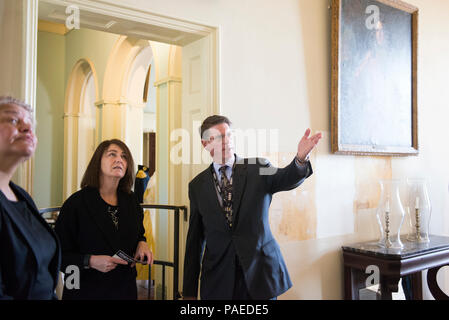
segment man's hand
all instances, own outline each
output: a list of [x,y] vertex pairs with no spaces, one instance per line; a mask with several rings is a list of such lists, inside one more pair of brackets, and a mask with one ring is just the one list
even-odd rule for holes
[[301,161],[305,161],[307,157],[309,154],[318,143],[321,138],[322,138],[322,134],[318,133],[314,135],[309,138],[311,131],[309,127],[300,141],[298,145],[297,158]]

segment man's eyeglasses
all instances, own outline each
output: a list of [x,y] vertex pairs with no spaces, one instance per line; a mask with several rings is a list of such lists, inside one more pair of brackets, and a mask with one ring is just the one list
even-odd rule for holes
[[228,132],[224,135],[216,134],[218,135],[213,135],[209,136],[209,141],[211,142],[215,141],[216,142],[222,142],[227,136],[228,140],[233,138],[234,134],[231,130],[230,132]]

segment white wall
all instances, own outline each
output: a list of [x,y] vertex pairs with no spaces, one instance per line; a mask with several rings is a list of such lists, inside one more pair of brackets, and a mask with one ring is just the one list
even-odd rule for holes
[[[305,189],[312,204],[307,207],[313,229],[308,240],[283,240],[281,246],[295,286],[281,298],[290,299],[340,299],[343,295],[340,245],[369,238],[376,233],[376,228],[368,222],[377,204],[379,193],[377,181],[380,177],[404,178],[414,176],[425,176],[430,179],[432,203],[434,207],[431,232],[448,235],[449,196],[448,192],[449,172],[449,152],[446,147],[448,134],[444,129],[449,115],[447,81],[449,39],[448,0],[408,0],[420,8],[419,53],[419,135],[421,154],[417,157],[402,158],[335,156],[330,153],[330,13],[327,0],[240,1],[234,0],[220,1],[184,0],[163,1],[125,0],[119,4],[145,9],[151,12],[205,24],[219,28],[220,94],[222,113],[230,117],[236,128],[280,128],[280,155],[289,157],[294,155],[297,143],[307,126],[324,133],[324,137],[312,158],[315,173],[297,192],[301,197]],[[273,207],[282,205],[273,201]],[[274,201],[286,201],[281,197]]]

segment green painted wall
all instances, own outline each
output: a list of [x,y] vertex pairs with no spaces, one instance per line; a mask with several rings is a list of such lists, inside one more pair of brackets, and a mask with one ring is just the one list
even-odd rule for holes
[[36,132],[38,139],[38,145],[35,154],[35,173],[33,182],[34,200],[39,208],[54,206],[58,206],[62,204],[63,168],[63,135],[64,129],[63,124],[65,81],[65,40],[64,36],[45,32],[38,32],[38,39],[37,76],[36,117],[37,123]]
[[98,80],[98,91],[101,99],[103,88],[103,80],[108,58],[115,43],[120,36],[115,34],[107,33],[99,31],[87,29],[81,29],[77,30],[73,30],[66,35],[66,48],[65,57],[66,61],[65,74],[65,83],[67,83],[73,67],[81,58],[87,58],[92,62],[97,74]]
[[37,70],[38,78],[37,87],[36,114],[37,126],[36,131],[39,142],[35,155],[34,198],[39,208],[62,205],[63,175],[63,166],[64,156],[63,152],[64,134],[64,118],[65,90],[73,67],[81,58],[87,58],[92,62],[98,78],[98,92],[101,98],[104,74],[109,55],[119,35],[86,29],[73,30],[64,36],[46,32],[38,32],[38,49]]

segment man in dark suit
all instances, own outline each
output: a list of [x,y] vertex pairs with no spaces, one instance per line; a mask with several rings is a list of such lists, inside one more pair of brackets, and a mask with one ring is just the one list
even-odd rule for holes
[[189,229],[187,238],[184,267],[183,294],[185,299],[196,299],[198,292],[198,280],[201,271],[201,284],[200,293],[201,299],[231,299],[235,300],[272,299],[283,293],[292,286],[279,246],[271,233],[268,216],[269,206],[274,193],[293,189],[300,185],[312,172],[311,164],[308,160],[308,155],[321,139],[321,133],[311,136],[309,128],[298,144],[298,151],[294,160],[285,168],[275,168],[265,159],[242,159],[235,155],[230,135],[231,122],[224,116],[212,116],[205,119],[201,127],[202,146],[210,153],[213,159],[212,165],[199,174],[189,183],[190,215]]

